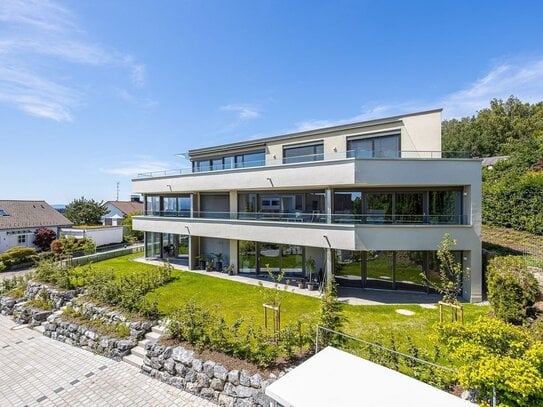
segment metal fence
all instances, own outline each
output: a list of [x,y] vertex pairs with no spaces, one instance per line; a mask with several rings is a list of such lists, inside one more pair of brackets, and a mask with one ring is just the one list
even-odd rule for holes
[[[320,326],[316,326],[315,351],[317,354],[322,348],[330,345],[375,363],[402,373],[436,387],[446,390],[450,390],[453,386],[457,384],[457,370],[435,363],[439,357],[439,353],[433,355],[434,362],[422,358],[421,351],[412,344],[407,345],[408,353],[399,351],[394,342],[392,347],[368,341],[337,331]],[[492,400],[488,400],[493,407],[497,405],[496,391],[494,387]]]
[[74,257],[68,260],[63,260],[63,262],[69,262],[73,266],[85,265],[91,262],[96,262],[130,254],[144,251],[144,244],[139,244],[103,252],[99,252],[92,254],[78,257]]

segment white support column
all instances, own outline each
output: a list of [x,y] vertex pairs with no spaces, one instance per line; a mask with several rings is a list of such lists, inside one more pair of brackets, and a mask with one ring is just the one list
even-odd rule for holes
[[481,250],[475,251],[466,251],[462,252],[464,269],[468,269],[468,272],[464,272],[463,285],[463,298],[473,303],[480,302],[482,301],[483,282],[482,279],[482,259]]
[[229,191],[229,202],[230,218],[233,219],[237,219],[238,205],[238,195],[237,191]]
[[326,216],[326,222],[328,223],[332,223],[333,202],[333,190],[330,188],[326,188],[325,191],[325,196]]
[[325,280],[326,286],[327,286],[333,282],[333,264],[332,249],[330,248],[326,248],[325,251]]
[[228,265],[232,265],[234,266],[234,270],[233,270],[237,275],[238,269],[238,241],[236,240],[231,239],[229,242],[230,246],[229,254],[230,264]]

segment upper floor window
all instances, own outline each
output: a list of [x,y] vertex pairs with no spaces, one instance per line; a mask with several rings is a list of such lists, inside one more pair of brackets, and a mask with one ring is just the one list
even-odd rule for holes
[[386,158],[395,158],[400,157],[400,134],[354,139],[347,141],[347,157],[364,158],[377,158],[381,157]]
[[219,157],[209,158],[211,159],[196,160],[192,162],[193,172],[201,172],[212,171],[236,168],[241,168],[259,166],[265,165],[265,151],[257,151],[255,152],[250,152],[241,154]]
[[283,149],[283,164],[323,160],[323,143],[319,143],[317,144],[305,145],[301,146],[285,147]]

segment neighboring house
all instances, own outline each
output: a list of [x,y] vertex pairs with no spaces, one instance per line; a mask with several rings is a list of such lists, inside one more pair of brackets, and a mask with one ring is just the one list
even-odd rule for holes
[[86,238],[93,240],[97,247],[114,244],[123,243],[123,226],[93,227],[95,226],[87,228],[83,227],[69,228],[63,228],[61,231],[63,236],[68,237],[73,237],[77,239]]
[[[223,265],[232,265],[235,271],[250,276],[283,270],[290,278],[325,278],[350,287],[429,291],[421,272],[430,280],[439,278],[436,249],[446,232],[458,241],[454,255],[469,272],[464,273],[462,296],[473,302],[482,301],[481,244],[481,160],[462,157],[454,158],[452,153],[441,153],[441,109],[428,111],[192,150],[188,152],[192,169],[141,174],[132,182],[134,192],[144,194],[145,215],[134,218],[133,229],[145,231],[146,257],[178,256],[182,251],[181,242],[188,241],[188,260],[190,268],[197,268],[201,259],[221,253]],[[315,271],[307,267],[308,259],[316,260]]]
[[128,214],[133,213],[137,213],[142,214],[143,212],[144,206],[143,202],[141,202],[139,197],[135,196],[129,201],[107,201],[105,204],[109,212],[102,219],[102,224],[112,226],[120,226],[123,220]]
[[0,254],[13,247],[18,246],[36,247],[33,244],[35,230],[42,228],[47,228],[53,230],[59,237],[61,227],[71,227],[73,223],[44,201],[8,200],[0,200]]

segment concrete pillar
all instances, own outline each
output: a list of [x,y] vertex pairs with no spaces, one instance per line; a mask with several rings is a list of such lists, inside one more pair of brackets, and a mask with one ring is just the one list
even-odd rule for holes
[[463,280],[463,290],[462,295],[464,299],[473,302],[481,302],[483,296],[482,261],[482,257],[481,250],[476,250],[474,251],[466,251],[462,252],[464,269],[465,270]]
[[238,195],[237,191],[229,191],[229,201],[230,215],[230,219],[237,219],[238,205]]
[[325,282],[326,286],[333,282],[333,257],[332,249],[330,248],[326,248],[325,251]]
[[199,237],[197,236],[189,236],[189,248],[188,253],[189,269],[193,270],[199,268],[199,262],[197,258],[199,255]]
[[234,267],[234,271],[237,275],[238,269],[238,241],[232,239],[228,241],[230,246],[229,254],[230,264],[228,265],[233,265]]
[[325,196],[326,216],[326,222],[328,223],[332,223],[333,203],[333,192],[332,188],[326,188],[325,191]]

